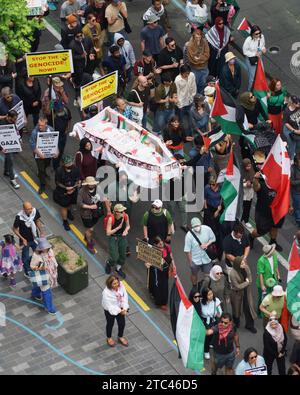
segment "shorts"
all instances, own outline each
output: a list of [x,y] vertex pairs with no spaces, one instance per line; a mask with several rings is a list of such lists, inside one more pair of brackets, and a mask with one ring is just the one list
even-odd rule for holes
[[191,271],[192,275],[197,276],[199,272],[200,271],[205,274],[209,274],[211,269],[213,266],[212,262],[211,262],[207,264],[197,265],[192,262],[191,269]]
[[99,219],[100,218],[91,218],[89,219],[81,218],[82,220],[82,224],[83,222],[84,227],[89,229],[94,227],[97,223]]
[[76,205],[77,203],[77,195],[78,195],[77,191],[70,195],[66,195],[57,191],[58,190],[54,190],[53,195],[53,199],[55,203],[64,208],[66,208],[72,205]]
[[233,367],[235,360],[235,351],[232,352],[228,354],[222,354],[214,353],[215,363],[216,368],[219,369],[223,368],[225,366],[226,368],[233,369]]
[[284,222],[284,218],[282,218],[275,226],[273,220],[273,218],[271,217],[267,217],[269,218],[264,217],[258,212],[256,213],[255,214],[255,220],[257,232],[260,236],[262,236],[270,232],[272,228],[278,228],[278,229],[282,228]]

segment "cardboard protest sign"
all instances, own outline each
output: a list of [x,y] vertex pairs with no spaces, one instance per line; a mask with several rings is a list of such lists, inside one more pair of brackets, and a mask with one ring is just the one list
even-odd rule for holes
[[[52,158],[57,155],[58,151],[58,146],[59,132],[54,131],[56,132],[39,132],[37,136],[37,142],[36,147],[45,157],[46,158]],[[38,154],[34,157],[38,158]]]
[[17,132],[16,128],[14,124],[9,124],[5,125],[0,125],[0,143],[1,147],[4,151],[4,153],[14,153],[21,152],[22,150],[20,142],[20,137]]
[[119,72],[115,71],[82,87],[81,88],[81,110],[88,107],[112,95],[117,93],[118,85],[118,73]]
[[23,105],[23,101],[21,101],[15,105],[11,110],[12,110],[16,111],[18,115],[16,123],[16,126],[17,130],[21,130],[25,125],[26,124],[26,120],[25,113]]
[[164,262],[162,255],[162,251],[158,248],[141,240],[137,239],[138,244],[136,248],[137,252],[137,258],[156,267],[161,270]]
[[73,65],[72,53],[71,50],[63,50],[61,51],[51,51],[47,52],[27,53],[26,56],[26,60],[27,70],[28,76],[41,76],[58,74],[73,73],[74,70]]

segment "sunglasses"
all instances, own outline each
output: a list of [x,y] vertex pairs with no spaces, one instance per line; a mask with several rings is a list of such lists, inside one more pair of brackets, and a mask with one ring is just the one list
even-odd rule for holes
[[91,19],[91,22],[95,22],[97,20],[95,19]]
[[250,357],[250,360],[256,359],[257,357],[257,355]]
[[200,297],[200,295],[194,295],[193,299],[199,299]]

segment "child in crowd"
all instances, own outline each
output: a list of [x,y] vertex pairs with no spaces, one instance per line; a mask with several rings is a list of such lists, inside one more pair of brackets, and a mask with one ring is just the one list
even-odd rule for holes
[[16,286],[15,274],[19,271],[22,271],[23,264],[20,257],[17,252],[17,248],[15,244],[15,241],[13,236],[9,234],[4,235],[4,241],[1,241],[0,243],[2,250],[1,249],[0,268],[0,273],[6,278],[10,277],[10,286]]

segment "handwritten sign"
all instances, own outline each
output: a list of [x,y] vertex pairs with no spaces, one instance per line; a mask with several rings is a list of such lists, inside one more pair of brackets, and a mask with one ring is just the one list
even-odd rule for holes
[[21,152],[22,150],[20,142],[20,137],[17,132],[15,125],[11,124],[6,124],[8,125],[0,125],[0,144],[5,153],[14,153]]
[[245,370],[245,375],[267,375],[267,368],[264,364],[263,366],[257,367],[250,369]]
[[11,110],[12,110],[16,111],[18,116],[17,117],[16,126],[17,130],[21,130],[25,125],[26,123],[26,119],[23,105],[23,101],[19,101]]
[[161,270],[164,262],[162,256],[162,251],[158,248],[141,240],[137,239],[138,244],[137,247],[137,258],[156,267]]
[[[58,151],[58,146],[59,132],[39,132],[37,136],[37,142],[36,147],[45,157],[46,158],[52,158],[57,155]],[[36,155],[36,158],[38,158],[38,155]]]

